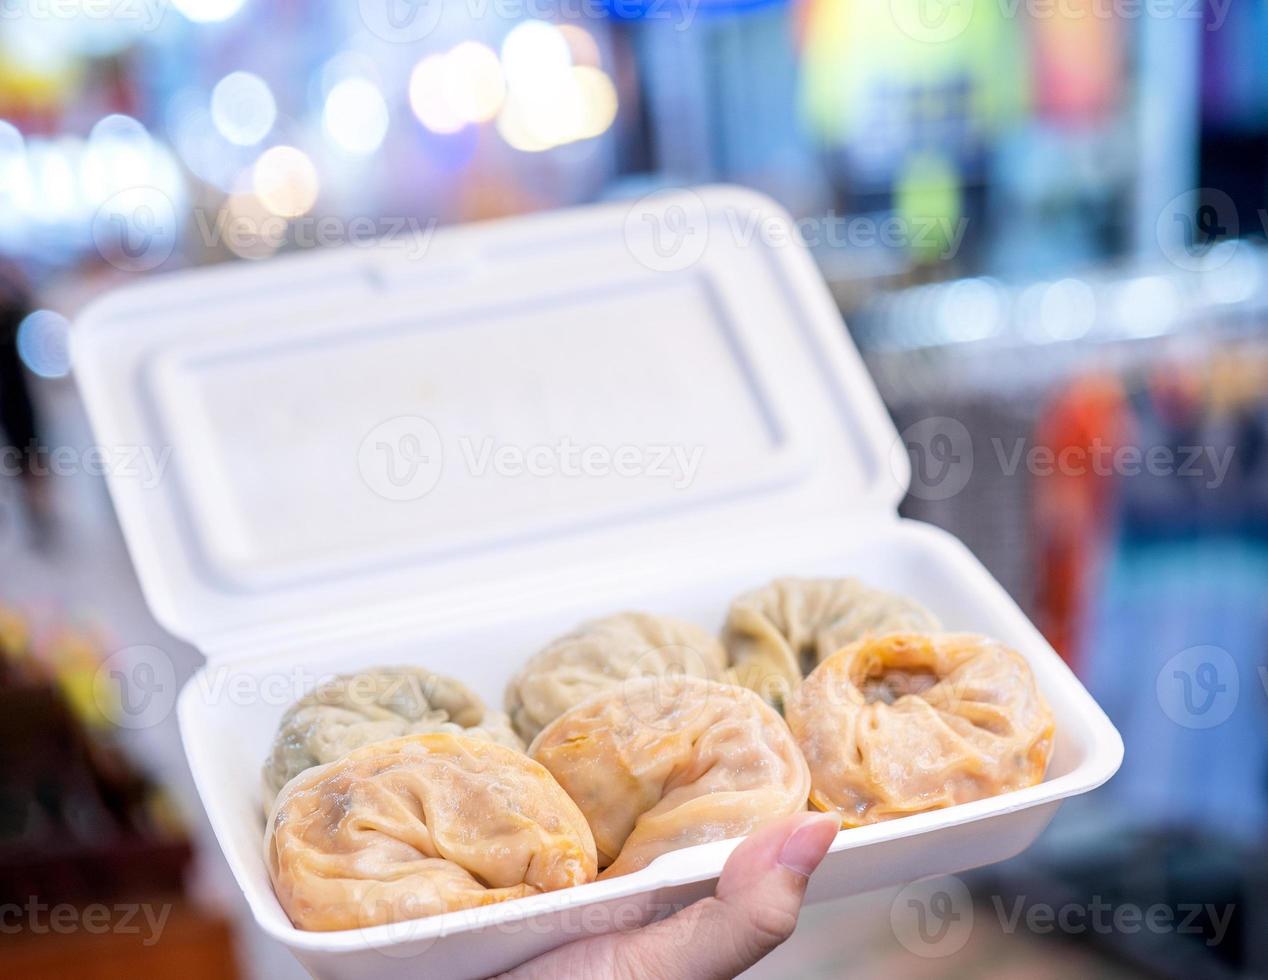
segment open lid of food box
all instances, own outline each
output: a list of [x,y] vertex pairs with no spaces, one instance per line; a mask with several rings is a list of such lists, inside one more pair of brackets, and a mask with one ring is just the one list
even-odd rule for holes
[[775,566],[781,541],[847,533],[851,522],[892,517],[908,481],[908,460],[825,286],[788,216],[768,199],[736,187],[660,192],[640,200],[446,229],[356,246],[159,277],[109,295],[86,310],[72,330],[72,361],[98,441],[112,456],[142,451],[157,467],[111,467],[108,485],[148,601],[162,625],[213,655],[231,656],[284,632],[337,630],[370,620],[496,614],[499,602],[562,590],[601,591],[627,582],[703,574],[739,553],[768,548]]

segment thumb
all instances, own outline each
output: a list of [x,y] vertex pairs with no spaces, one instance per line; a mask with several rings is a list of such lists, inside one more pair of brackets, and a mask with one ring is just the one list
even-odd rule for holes
[[533,960],[505,976],[516,978],[679,977],[695,980],[728,980],[743,972],[787,939],[793,933],[810,874],[820,864],[839,828],[839,820],[830,814],[802,812],[772,823],[745,839],[733,852],[724,867],[714,896],[697,902],[663,920],[625,935],[611,934],[573,943]]
[[657,977],[688,977],[694,980],[728,980],[743,972],[785,941],[795,928],[810,874],[818,867],[839,828],[838,818],[820,813],[802,812],[770,824],[740,843],[725,864],[715,894],[625,938],[620,954],[638,965],[637,975]]
[[[744,841],[733,853],[722,871],[713,902],[720,905],[717,942],[708,944],[717,958],[717,971],[703,970],[700,975],[730,977],[742,972],[788,938],[795,928],[809,878],[821,862],[841,826],[837,817],[821,813],[801,813],[769,825]],[[721,953],[728,947],[727,937],[734,956],[729,962]]]

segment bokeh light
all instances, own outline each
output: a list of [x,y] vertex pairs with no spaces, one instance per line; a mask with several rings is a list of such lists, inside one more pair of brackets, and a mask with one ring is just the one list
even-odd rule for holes
[[32,217],[39,222],[51,224],[67,220],[77,212],[81,203],[76,176],[77,164],[82,148],[82,141],[72,138],[64,138],[53,141],[33,140],[27,148],[33,199],[39,206],[32,213]]
[[69,343],[69,324],[65,317],[48,309],[39,309],[28,315],[19,325],[16,338],[19,357],[29,370],[39,376],[47,378],[61,378],[70,372]]
[[285,223],[263,203],[257,195],[248,191],[231,194],[225,201],[223,208],[226,232],[223,239],[226,248],[238,257],[253,260],[264,259],[274,254],[281,246],[285,238]]
[[103,118],[93,128],[82,157],[80,173],[81,187],[86,201],[95,207],[114,194],[128,187],[150,183],[153,179],[154,164],[157,148],[144,126],[137,120],[125,115],[115,114]]
[[193,89],[187,89],[173,97],[165,114],[164,127],[185,166],[201,180],[223,191],[230,191],[237,176],[251,161],[253,154],[244,148],[227,142],[218,132],[211,118],[204,93]]
[[222,21],[232,17],[243,5],[246,0],[172,0],[173,6],[189,20],[198,23],[208,23]]
[[501,107],[505,97],[505,85],[501,66],[497,54],[490,48],[477,42],[464,42],[453,48],[443,59],[443,96],[456,115],[467,122],[478,123],[493,119]]
[[277,113],[276,102],[268,85],[259,76],[243,71],[236,71],[226,76],[218,82],[212,92],[210,114],[217,131],[229,142],[242,146],[255,145],[265,138],[273,127]]
[[409,84],[409,97],[411,108],[418,119],[427,129],[439,134],[453,134],[465,126],[465,121],[454,109],[447,97],[447,81],[446,60],[444,55],[431,55],[421,60],[412,71]]
[[558,28],[547,22],[539,20],[525,20],[508,33],[501,46],[502,66],[508,85],[514,89],[532,87],[542,83],[549,84],[553,76],[566,73],[572,64],[568,41]]
[[252,186],[255,196],[268,212],[282,217],[293,218],[307,213],[315,204],[319,189],[319,181],[315,166],[304,152],[292,146],[277,146],[266,151],[254,165]]
[[580,96],[581,106],[581,117],[574,139],[585,139],[599,136],[610,128],[616,118],[618,103],[616,90],[610,78],[600,69],[584,65],[572,68],[572,77]]
[[30,208],[32,193],[25,140],[15,126],[0,119],[0,233],[8,239],[17,234],[21,223],[20,215]]
[[329,139],[341,149],[355,155],[368,155],[377,150],[385,138],[389,122],[387,105],[379,89],[370,81],[364,78],[349,78],[335,84],[327,96],[322,116],[323,128]]
[[502,68],[508,89],[497,123],[497,131],[510,146],[524,152],[539,152],[602,135],[613,125],[619,104],[613,80],[599,67],[599,52],[591,34],[573,24],[560,27],[541,21],[524,21],[509,33],[502,44]]

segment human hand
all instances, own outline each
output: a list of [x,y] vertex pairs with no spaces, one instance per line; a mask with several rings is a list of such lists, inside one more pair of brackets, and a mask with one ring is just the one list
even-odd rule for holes
[[740,844],[726,862],[713,897],[696,902],[665,919],[630,932],[613,933],[573,942],[529,961],[502,976],[499,980],[648,980],[653,977],[680,980],[725,980],[746,970],[788,938],[795,927],[809,876],[822,860],[840,825],[835,817],[824,813],[798,813],[762,828]]

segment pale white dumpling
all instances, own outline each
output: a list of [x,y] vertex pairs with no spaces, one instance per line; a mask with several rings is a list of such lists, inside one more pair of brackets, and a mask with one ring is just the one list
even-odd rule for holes
[[487,709],[481,699],[462,682],[415,666],[390,666],[332,678],[289,708],[281,721],[262,774],[267,805],[285,783],[310,767],[328,762],[365,745],[410,734],[445,732],[483,738],[523,751],[524,745],[511,729],[505,714]]
[[842,647],[863,637],[903,630],[924,631],[940,629],[938,618],[914,600],[874,589],[853,578],[802,578],[784,577],[738,597],[730,607],[722,638],[732,665],[730,680],[757,692],[768,702],[780,708],[800,685],[803,676]]
[[624,612],[585,622],[569,634],[559,637],[529,660],[506,688],[505,705],[515,730],[529,743],[547,724],[572,707],[633,677],[681,674],[718,680],[725,670],[726,654],[716,637],[699,627],[683,620],[641,612]]

